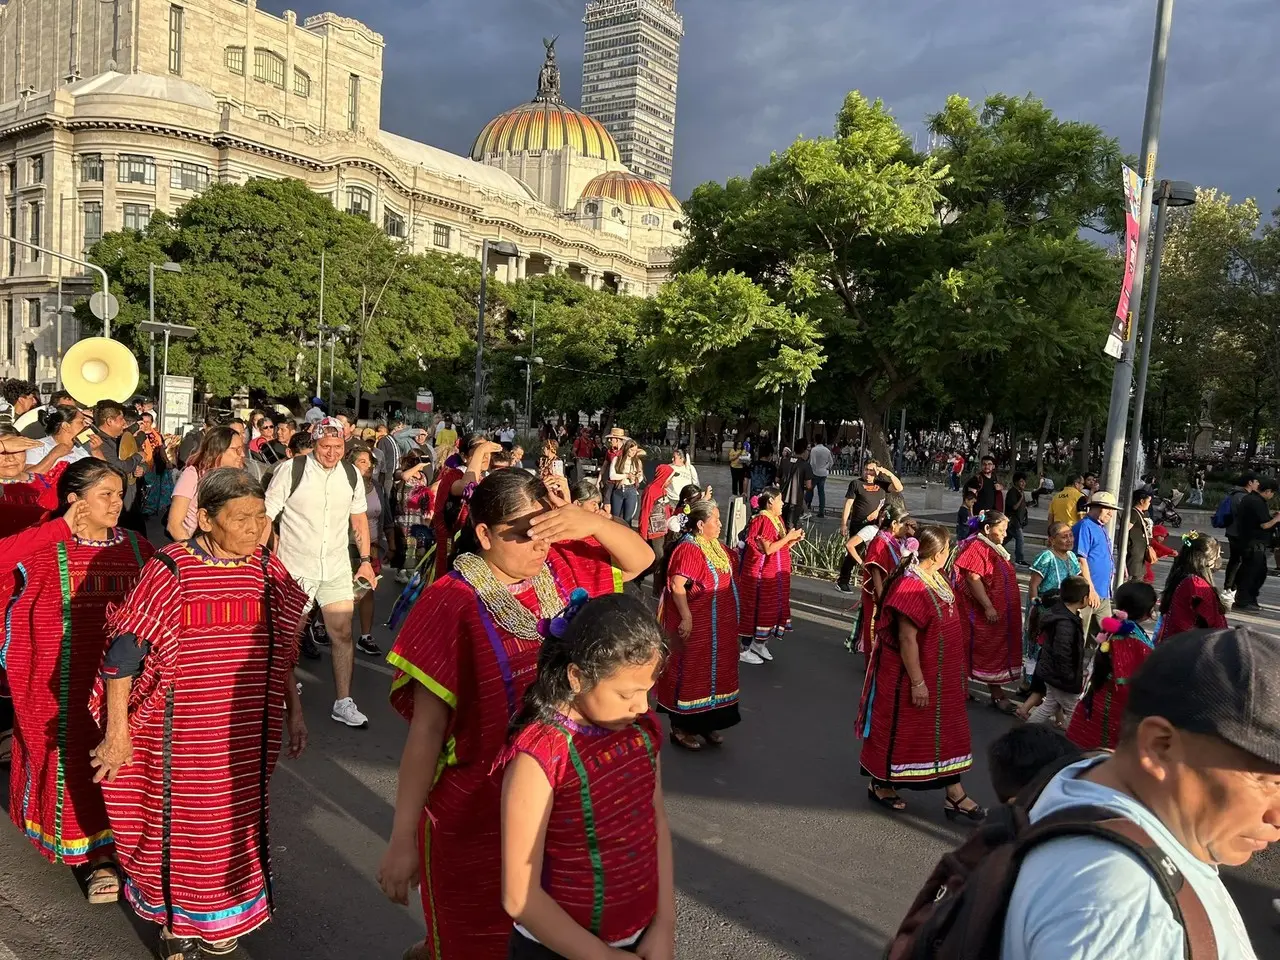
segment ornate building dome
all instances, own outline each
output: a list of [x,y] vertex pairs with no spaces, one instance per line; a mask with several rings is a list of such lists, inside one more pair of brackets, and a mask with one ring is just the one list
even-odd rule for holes
[[656,182],[632,173],[615,171],[602,174],[589,181],[582,193],[582,199],[597,198],[638,207],[648,207],[668,210],[675,213],[682,213],[680,204],[668,188]]
[[471,158],[481,162],[495,154],[515,154],[544,151],[554,151],[570,145],[581,156],[621,163],[617,144],[602,124],[585,114],[570,107],[562,100],[559,68],[555,58],[554,41],[544,41],[547,51],[547,58],[540,72],[538,94],[532,102],[518,106],[497,116],[483,128],[472,147]]

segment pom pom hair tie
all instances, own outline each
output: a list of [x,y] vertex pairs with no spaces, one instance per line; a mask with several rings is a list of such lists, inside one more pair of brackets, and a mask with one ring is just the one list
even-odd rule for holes
[[574,589],[570,596],[568,604],[560,614],[550,620],[547,626],[547,630],[551,636],[562,639],[572,620],[581,610],[589,600],[589,595],[585,589],[580,587]]
[[760,503],[759,504],[760,499],[758,495],[756,496],[752,496],[750,502],[750,506],[754,509],[759,509]]
[[917,538],[913,537],[908,537],[903,544],[903,549],[905,553],[914,559],[918,559],[918,555],[920,544]]

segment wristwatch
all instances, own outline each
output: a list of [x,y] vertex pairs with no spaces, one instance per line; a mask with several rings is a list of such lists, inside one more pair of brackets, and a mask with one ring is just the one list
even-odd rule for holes
[[359,558],[361,563],[371,563],[371,557],[367,555],[364,555]]

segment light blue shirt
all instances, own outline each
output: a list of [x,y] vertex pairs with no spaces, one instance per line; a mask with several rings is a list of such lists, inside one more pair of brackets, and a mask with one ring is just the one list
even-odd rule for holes
[[[1095,837],[1073,837],[1050,841],[1028,854],[1016,880],[1005,922],[1001,960],[1184,960],[1184,933],[1147,866],[1124,848]],[[1194,858],[1147,808],[1126,794],[1077,778],[1101,759],[1095,758],[1069,766],[1052,781],[1030,812],[1032,822],[1070,806],[1101,806],[1138,823],[1176,864],[1202,900],[1215,932],[1220,960],[1256,960],[1246,928],[1215,867]]]
[[1112,595],[1112,583],[1114,567],[1111,542],[1105,527],[1091,516],[1087,516],[1073,526],[1074,552],[1088,562],[1090,578],[1095,591],[1102,600],[1109,600]]

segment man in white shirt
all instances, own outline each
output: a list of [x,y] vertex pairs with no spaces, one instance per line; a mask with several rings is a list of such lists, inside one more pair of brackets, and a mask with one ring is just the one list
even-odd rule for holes
[[[359,711],[350,695],[354,663],[352,628],[354,592],[348,529],[354,533],[360,563],[355,576],[372,584],[376,578],[370,562],[370,535],[367,517],[367,496],[359,476],[349,464],[343,464],[343,424],[332,417],[316,424],[314,451],[305,458],[300,481],[294,487],[295,467],[275,470],[266,495],[266,514],[271,521],[279,519],[278,557],[320,609],[330,642],[336,698],[331,714],[333,720],[355,728],[367,727],[367,718]],[[370,651],[362,643],[361,651],[373,655],[382,652],[375,647]]]
[[825,518],[825,481],[834,462],[834,458],[830,450],[823,441],[819,439],[811,449],[809,461],[813,477],[813,489],[808,492],[807,499],[808,508],[812,511],[812,502],[816,491],[819,506],[818,515]]
[[516,430],[508,421],[504,421],[502,425],[497,432],[497,439],[504,450],[511,451],[513,447],[516,437]]
[[[1239,867],[1280,837],[1280,638],[1246,628],[1219,631],[1193,630],[1171,638],[1155,649],[1132,679],[1115,753],[1069,765],[1050,782],[1030,810],[1031,822],[1078,807],[1103,808],[1140,826],[1166,857],[1163,867],[1173,884],[1186,880],[1207,912],[1220,960],[1257,960],[1242,919],[1220,877],[1220,866]],[[1185,934],[1151,868],[1118,844],[1093,836],[1070,836],[1043,842],[1027,854],[1014,883],[1003,930],[1000,960],[1184,960]]]

